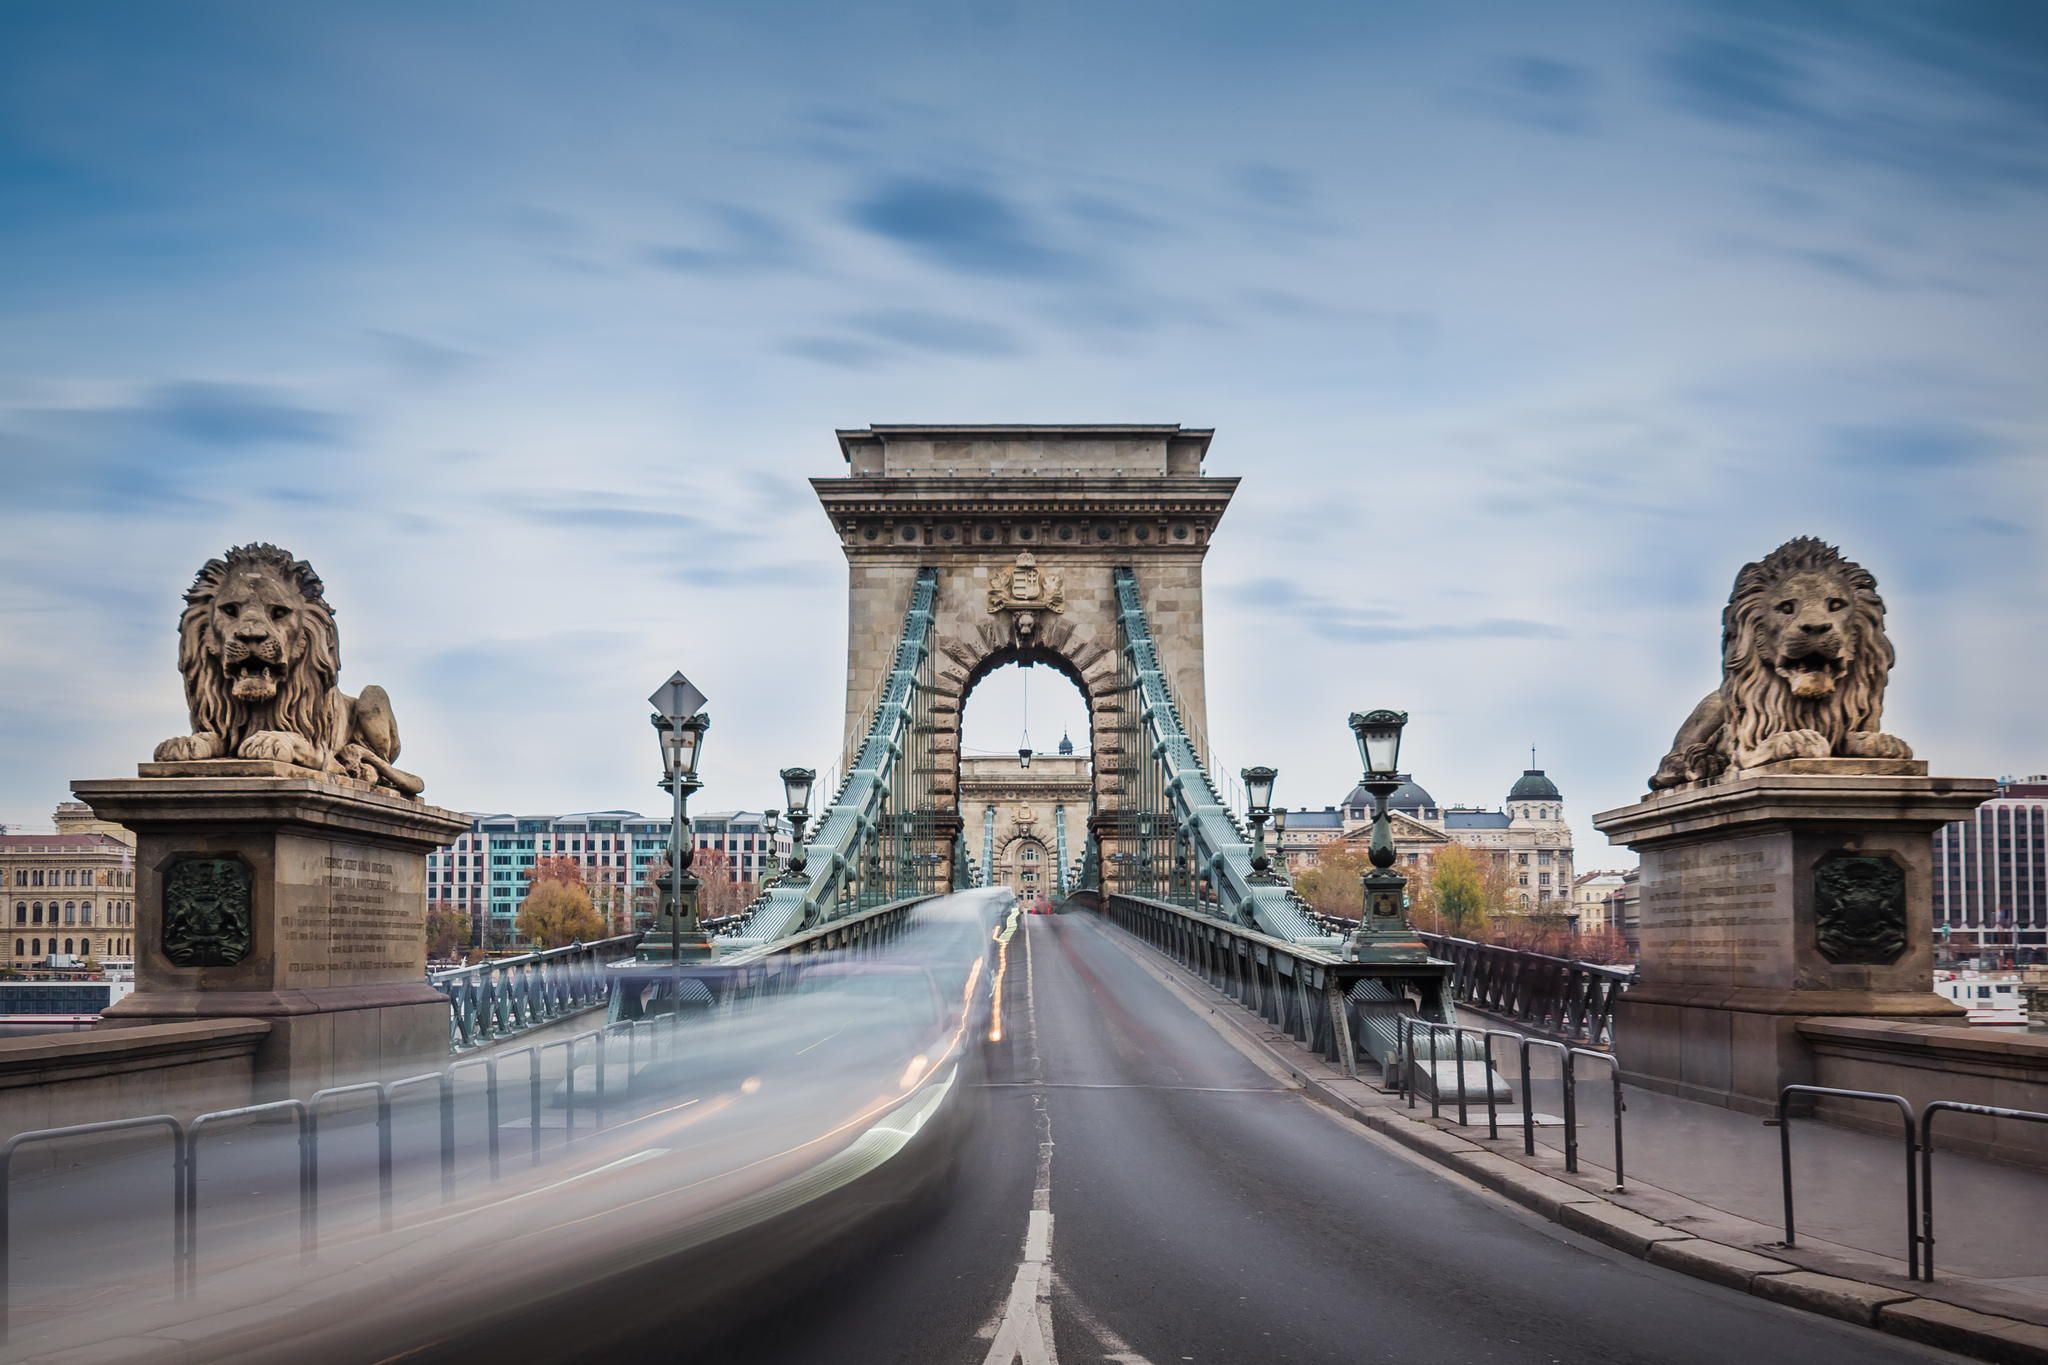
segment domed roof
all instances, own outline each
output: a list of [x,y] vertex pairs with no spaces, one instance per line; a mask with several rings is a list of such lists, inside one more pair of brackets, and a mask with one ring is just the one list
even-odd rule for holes
[[[1438,806],[1436,800],[1407,774],[1397,774],[1403,784],[1389,796],[1388,809],[1409,812]],[[1347,808],[1363,807],[1369,811],[1373,808],[1373,798],[1361,783],[1353,788],[1341,804]]]
[[1561,792],[1540,768],[1530,768],[1513,784],[1507,798],[1508,802],[1535,801],[1561,801]]
[[1064,756],[1071,755],[1076,751],[1069,735],[1064,732],[1057,750],[1058,754]]

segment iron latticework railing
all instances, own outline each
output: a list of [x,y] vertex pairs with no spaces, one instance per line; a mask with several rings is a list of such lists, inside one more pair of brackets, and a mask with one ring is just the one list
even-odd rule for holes
[[1420,934],[1434,956],[1454,963],[1456,1001],[1514,1021],[1528,1030],[1603,1047],[1612,1042],[1612,1022],[1616,1003],[1635,977],[1630,968],[1594,964],[1437,934]]
[[1133,569],[1122,567],[1113,571],[1118,601],[1119,670],[1112,780],[1106,785],[1114,806],[1095,821],[1103,845],[1100,869],[1104,890],[1202,909],[1291,942],[1324,937],[1324,929],[1281,876],[1254,872],[1249,841],[1220,798],[1187,732],[1179,707],[1159,662]]
[[944,879],[933,871],[939,860],[952,861],[953,841],[946,836],[933,795],[935,764],[933,612],[937,586],[937,569],[923,567],[916,577],[892,665],[868,719],[856,759],[805,845],[806,867],[802,873],[786,874],[760,896],[728,933],[731,937],[754,942],[772,941],[851,913],[936,890]]
[[459,1051],[530,1030],[570,1014],[606,1004],[612,986],[606,965],[630,954],[641,935],[633,934],[536,952],[428,974],[428,982],[450,999],[450,1049]]

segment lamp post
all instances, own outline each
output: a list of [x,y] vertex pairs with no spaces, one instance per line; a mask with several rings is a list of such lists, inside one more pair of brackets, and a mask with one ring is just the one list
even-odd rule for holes
[[1358,961],[1391,962],[1426,962],[1426,947],[1407,922],[1404,910],[1405,877],[1392,869],[1396,858],[1386,801],[1402,784],[1397,772],[1401,735],[1408,718],[1406,713],[1383,709],[1352,714],[1349,719],[1365,769],[1362,785],[1375,798],[1375,816],[1369,843],[1370,870],[1362,875],[1363,900],[1358,925],[1347,946],[1347,958]]
[[1264,826],[1271,813],[1271,796],[1277,773],[1275,769],[1263,765],[1241,770],[1240,776],[1245,785],[1247,796],[1247,816],[1255,828],[1251,862],[1255,876],[1262,880],[1270,879],[1270,861],[1265,851]]
[[786,811],[792,827],[792,850],[784,877],[785,881],[801,881],[807,866],[804,833],[809,817],[809,807],[816,776],[815,770],[797,767],[782,769],[780,775],[785,791]]
[[781,810],[771,808],[763,810],[763,835],[764,843],[762,873],[760,880],[762,886],[773,885],[780,872],[780,860],[776,851],[776,838],[779,833]]
[[711,958],[716,950],[698,920],[696,896],[700,882],[690,871],[695,856],[687,812],[688,797],[701,787],[698,774],[702,743],[710,721],[701,708],[707,698],[678,671],[648,698],[656,710],[651,719],[660,741],[665,776],[658,785],[674,799],[667,866],[657,881],[664,907],[653,931],[644,938],[636,955],[643,961],[662,957],[663,936],[670,963]]
[[1287,872],[1287,861],[1284,843],[1284,835],[1287,813],[1285,807],[1272,810],[1275,846],[1274,850],[1280,876],[1284,879]]

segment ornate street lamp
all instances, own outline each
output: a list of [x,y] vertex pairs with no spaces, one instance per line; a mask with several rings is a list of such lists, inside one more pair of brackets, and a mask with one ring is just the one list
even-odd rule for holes
[[1371,869],[1362,875],[1363,900],[1358,925],[1347,946],[1347,956],[1353,960],[1387,962],[1426,962],[1427,950],[1406,919],[1404,908],[1405,877],[1392,869],[1396,858],[1386,800],[1402,785],[1397,769],[1402,731],[1408,719],[1406,712],[1383,710],[1351,714],[1349,721],[1366,771],[1361,784],[1375,798],[1375,816],[1369,842]]
[[660,743],[665,775],[658,785],[674,799],[667,866],[657,881],[664,907],[655,927],[643,940],[636,956],[647,961],[660,955],[662,936],[666,936],[667,956],[672,963],[710,958],[716,950],[697,917],[698,878],[689,872],[695,855],[687,813],[688,797],[701,787],[698,774],[703,738],[710,721],[701,708],[707,698],[678,671],[648,698],[656,711],[651,719]]
[[1252,867],[1258,877],[1264,879],[1269,875],[1270,863],[1265,850],[1264,826],[1271,813],[1271,796],[1277,773],[1275,769],[1263,765],[1241,770],[1240,776],[1245,785],[1247,796],[1247,815],[1254,828]]
[[1284,844],[1284,834],[1287,812],[1285,807],[1273,809],[1272,820],[1274,830],[1275,852],[1280,872],[1284,876],[1287,870],[1287,859]]
[[1018,749],[1020,767],[1028,771],[1034,751],[1027,744]]
[[785,791],[786,810],[792,827],[792,850],[785,878],[799,881],[806,869],[807,861],[804,833],[809,817],[809,808],[816,775],[815,771],[806,768],[792,767],[781,770],[780,775]]
[[772,885],[779,874],[780,862],[776,852],[775,841],[779,831],[780,810],[771,808],[763,811],[763,834],[764,844],[761,886]]

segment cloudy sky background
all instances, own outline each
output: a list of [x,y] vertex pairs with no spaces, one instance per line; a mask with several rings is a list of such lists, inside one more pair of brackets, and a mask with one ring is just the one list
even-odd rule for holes
[[[346,685],[385,684],[431,798],[466,809],[657,808],[644,695],[679,665],[714,699],[704,807],[779,804],[774,769],[835,754],[844,646],[844,563],[803,479],[842,471],[831,428],[879,421],[1171,421],[1218,428],[1208,471],[1245,477],[1208,560],[1210,725],[1225,764],[1274,763],[1290,805],[1334,802],[1356,776],[1345,713],[1381,703],[1410,709],[1409,765],[1440,800],[1497,804],[1534,743],[1580,827],[1582,867],[1610,861],[1586,817],[1634,797],[1689,706],[1715,682],[1718,608],[1739,565],[1796,532],[1833,538],[1879,574],[1899,652],[1887,722],[1944,772],[2048,770],[2048,589],[2041,532],[2048,507],[2048,11],[2026,3],[1485,6],[924,3],[889,6],[8,4],[0,37],[0,820],[42,826],[71,778],[116,775],[185,724],[173,659],[177,596],[200,561],[239,540],[273,539],[315,563],[340,614]],[[992,683],[969,710],[969,745],[1011,747],[1019,696]],[[1044,669],[1032,685],[1032,737],[1047,747],[1079,703]]]

